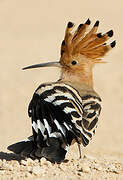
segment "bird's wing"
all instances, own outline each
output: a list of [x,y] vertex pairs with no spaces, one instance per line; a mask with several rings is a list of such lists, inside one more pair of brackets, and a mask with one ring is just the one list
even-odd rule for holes
[[90,95],[87,95],[82,97],[83,111],[83,117],[81,123],[82,131],[83,129],[82,142],[83,146],[89,145],[88,144],[90,139],[92,139],[92,137],[95,133],[95,130],[97,126],[98,120],[99,114],[100,116],[101,106],[101,99],[98,97]]
[[45,146],[46,141],[45,140],[49,137],[55,137],[62,138],[64,141],[66,145],[70,145],[73,139],[75,139],[78,143],[78,137],[79,139],[81,133],[81,129],[76,123],[76,121],[82,120],[82,100],[80,96],[76,90],[70,86],[63,83],[55,84],[48,84],[42,85],[38,88],[34,94],[29,106],[28,113],[29,111],[29,115],[32,119],[32,125],[34,140],[35,141],[37,146]]

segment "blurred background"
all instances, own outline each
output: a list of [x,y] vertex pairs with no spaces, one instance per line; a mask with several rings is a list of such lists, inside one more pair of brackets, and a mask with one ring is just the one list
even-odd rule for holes
[[64,0],[60,1],[56,0],[44,0],[46,1],[38,0],[23,0],[19,1],[15,0],[0,0],[0,63],[1,61],[0,70],[0,145],[0,149],[5,152],[8,145],[31,135],[31,121],[28,117],[27,112],[28,104],[32,96],[34,91],[42,82],[55,81],[59,78],[59,70],[55,68],[50,68],[22,71],[22,67],[33,64],[43,62],[59,60],[60,56],[60,44],[64,37],[65,28],[68,21],[72,21],[77,24],[84,23],[89,17],[94,25],[96,19],[100,21],[99,31],[103,33],[113,29],[114,31],[114,35],[110,42],[116,39],[117,41],[117,46],[104,58],[108,63],[95,66],[94,71],[95,89],[101,96],[103,101],[102,106],[103,106],[98,128],[95,136],[93,140],[87,148],[87,151],[91,152],[108,154],[123,157],[123,79],[123,19],[122,21],[123,13],[123,1],[121,0],[116,1],[108,0],[104,0],[100,2],[97,0],[92,1],[88,0],[84,1],[80,0],[75,1],[73,0]]

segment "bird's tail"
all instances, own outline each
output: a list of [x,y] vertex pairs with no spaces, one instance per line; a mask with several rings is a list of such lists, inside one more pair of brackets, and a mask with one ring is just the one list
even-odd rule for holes
[[33,136],[31,136],[26,139],[11,145],[7,147],[7,149],[15,153],[15,154],[19,154],[24,157],[29,157],[31,153],[34,149],[34,147]]
[[67,151],[63,148],[61,147],[61,143],[59,139],[54,137],[52,137],[48,138],[46,143],[47,145],[47,146],[40,148],[35,145],[33,140],[33,136],[31,136],[26,139],[11,145],[7,147],[7,149],[13,152],[22,156],[23,157],[29,157],[34,158],[32,159],[39,158],[37,159],[44,157],[48,160],[52,162],[56,162],[58,163],[62,162],[65,158],[66,153]]

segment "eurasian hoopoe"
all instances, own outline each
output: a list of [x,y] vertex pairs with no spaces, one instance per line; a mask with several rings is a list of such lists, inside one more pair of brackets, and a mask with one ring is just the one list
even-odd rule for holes
[[114,35],[112,29],[105,34],[97,33],[97,30],[99,25],[99,21],[97,21],[89,32],[87,32],[90,22],[89,18],[84,24],[80,24],[77,29],[73,31],[74,24],[71,22],[68,23],[65,33],[65,37],[62,43],[61,48],[61,57],[59,62],[52,62],[34,65],[23,68],[23,69],[27,69],[41,67],[46,67],[53,66],[61,68],[61,75],[60,79],[56,82],[46,83],[40,85],[35,92],[31,101],[29,105],[28,112],[29,116],[32,120],[32,127],[33,135],[25,140],[9,146],[8,149],[15,153],[20,154],[24,156],[38,158],[44,157],[52,162],[60,162],[64,160],[68,148],[73,142],[77,142],[81,156],[80,146],[81,142],[83,146],[87,146],[95,133],[95,128],[97,127],[98,119],[101,109],[101,99],[98,94],[94,91],[93,86],[93,80],[92,71],[93,67],[96,63],[100,63],[104,62],[100,59],[111,49],[115,46],[116,42],[114,40],[109,46],[105,42]]

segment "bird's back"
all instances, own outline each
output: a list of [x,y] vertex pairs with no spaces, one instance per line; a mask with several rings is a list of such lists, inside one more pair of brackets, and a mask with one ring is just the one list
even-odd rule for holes
[[87,92],[87,88],[83,87],[81,94],[72,85],[61,82],[54,83],[48,83],[40,85],[35,92],[29,106],[29,115],[32,119],[32,125],[34,140],[35,145],[39,148],[46,147],[48,139],[53,137],[60,140],[60,146],[66,151],[73,141],[74,139],[78,143],[82,142],[83,146],[87,146],[95,131],[97,125],[98,117],[100,113],[101,108],[100,103],[101,100],[93,90]]

